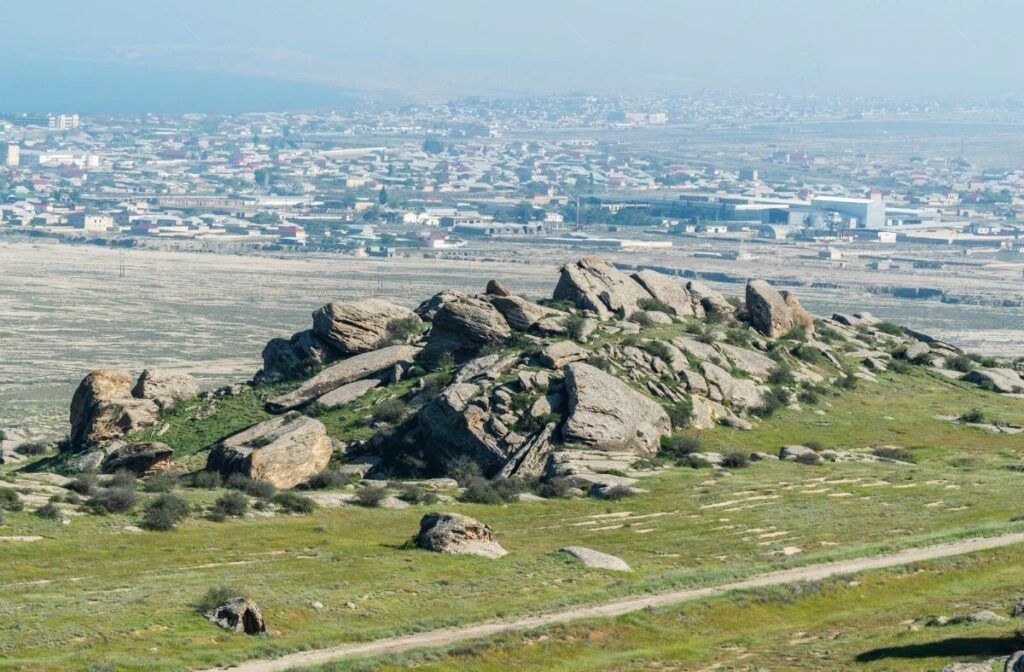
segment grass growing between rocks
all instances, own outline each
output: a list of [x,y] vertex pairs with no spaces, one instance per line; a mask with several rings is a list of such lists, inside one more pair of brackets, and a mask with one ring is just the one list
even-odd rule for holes
[[[595,602],[644,592],[718,583],[768,570],[869,554],[957,538],[1024,529],[1017,500],[1024,474],[1003,468],[1024,458],[1021,436],[995,435],[935,418],[975,407],[1012,422],[1024,421],[1024,401],[992,395],[918,373],[886,374],[887,384],[869,385],[798,411],[785,409],[750,432],[715,431],[702,435],[707,448],[777,451],[780,444],[819,441],[827,447],[864,448],[890,442],[914,449],[918,465],[844,463],[810,466],[788,463],[758,463],[726,475],[681,466],[662,471],[639,483],[650,492],[614,502],[588,499],[489,505],[463,503],[416,505],[404,510],[326,507],[307,515],[250,515],[220,523],[192,517],[173,532],[137,532],[138,515],[72,516],[66,526],[25,511],[6,511],[0,537],[44,537],[38,541],[4,542],[0,576],[0,658],[7,669],[54,670],[106,665],[119,670],[175,670],[224,664],[299,650]],[[498,560],[432,554],[406,547],[424,512],[437,509],[462,512],[488,523],[510,555]],[[271,634],[255,638],[221,632],[197,615],[194,604],[213,586],[244,585],[263,610]],[[584,569],[556,550],[567,545],[584,546],[623,557],[636,571],[624,575]],[[666,625],[660,637],[700,656],[700,646],[714,648],[719,640],[684,637]],[[191,503],[210,505],[221,492],[178,489]],[[241,414],[255,403],[235,396]],[[191,446],[207,440],[193,435]]]
[[304,669],[309,672],[390,672],[394,670],[503,672],[516,669],[591,671],[667,669],[745,671],[764,668],[779,671],[840,670],[935,672],[951,661],[983,661],[1024,648],[1021,620],[927,628],[923,623],[929,615],[969,614],[987,608],[1007,618],[1014,601],[1024,595],[1020,588],[1024,579],[1024,550],[1019,548],[915,565],[902,569],[734,594],[703,602],[505,636],[444,651],[425,652],[373,661],[349,662]]

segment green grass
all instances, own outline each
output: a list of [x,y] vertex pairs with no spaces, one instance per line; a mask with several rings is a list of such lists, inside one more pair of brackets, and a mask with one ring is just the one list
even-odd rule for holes
[[1019,622],[931,627],[923,626],[928,615],[968,614],[987,608],[1006,617],[1018,594],[1007,586],[1019,586],[1024,578],[1024,549],[1012,549],[935,562],[899,569],[735,594],[700,603],[634,613],[614,619],[594,620],[461,645],[456,649],[422,652],[369,661],[339,663],[304,669],[308,672],[390,672],[404,668],[430,672],[470,669],[479,672],[504,672],[508,670],[610,671],[617,670],[697,669],[794,671],[841,670],[933,672],[954,661],[983,661],[1024,648]]

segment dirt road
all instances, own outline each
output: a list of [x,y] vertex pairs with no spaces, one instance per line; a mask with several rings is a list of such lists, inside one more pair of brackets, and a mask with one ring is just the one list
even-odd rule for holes
[[824,579],[833,576],[891,567],[1002,547],[1024,542],[1024,533],[1014,533],[1001,536],[970,539],[920,548],[909,549],[886,555],[868,557],[814,565],[768,573],[722,585],[637,596],[589,606],[582,606],[550,613],[460,627],[447,628],[426,632],[291,654],[276,659],[248,661],[233,667],[206,670],[201,672],[280,672],[339,660],[400,653],[418,649],[441,647],[510,632],[526,630],[585,619],[616,616],[648,608],[661,607],[716,596],[733,591]]

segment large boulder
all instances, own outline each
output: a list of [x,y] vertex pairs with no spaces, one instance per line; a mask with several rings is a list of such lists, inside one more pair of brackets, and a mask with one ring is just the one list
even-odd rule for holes
[[608,451],[630,451],[646,457],[656,454],[661,436],[671,431],[671,424],[667,414],[661,405],[629,387],[618,378],[588,364],[576,362],[565,367],[565,383],[568,396],[568,416],[562,428],[562,437],[565,442]]
[[311,329],[299,332],[288,338],[274,338],[267,343],[262,352],[263,368],[256,376],[257,383],[275,383],[309,374],[314,370],[335,361],[343,355]]
[[115,449],[106,455],[100,466],[102,473],[114,473],[118,471],[125,470],[139,476],[170,467],[173,456],[173,451],[170,446],[159,442],[139,442],[128,444]]
[[416,317],[411,310],[380,299],[363,299],[355,301],[329,303],[313,313],[313,331],[343,354],[356,354],[370,351],[378,347],[387,334],[387,326],[392,320]]
[[305,482],[328,466],[332,452],[332,443],[321,422],[293,411],[284,415],[267,420],[219,442],[212,448],[207,461],[206,469],[216,471],[225,476],[235,473],[240,473],[252,479],[268,482],[280,489],[292,488]]
[[678,279],[650,270],[642,270],[630,276],[652,296],[672,309],[677,316],[694,316],[693,299],[682,283]]
[[261,611],[254,601],[246,597],[235,597],[227,600],[215,608],[204,614],[208,621],[223,628],[240,633],[251,634],[258,634],[265,633],[266,627]]
[[640,284],[605,261],[594,257],[585,257],[574,263],[567,264],[560,269],[560,277],[553,294],[555,300],[571,302],[579,308],[596,312],[601,319],[606,319],[619,312],[625,318],[640,310],[640,301],[652,297]]
[[986,368],[972,371],[963,376],[963,380],[974,383],[981,386],[988,387],[995,391],[1006,394],[1024,392],[1024,379],[1015,370],[1007,368]]
[[369,352],[356,355],[330,366],[308,380],[294,391],[277,397],[267,402],[267,410],[277,413],[298,408],[336,389],[351,382],[381,375],[391,370],[397,364],[410,364],[420,348],[406,345],[393,345]]
[[541,328],[546,317],[562,320],[566,317],[566,313],[530,301],[519,296],[509,295],[492,295],[488,294],[487,299],[505,319],[509,326],[520,331],[528,331],[535,328]]
[[590,352],[572,341],[560,341],[544,347],[539,356],[541,363],[550,368],[559,369],[570,363],[575,362],[584,361],[589,358]]
[[180,401],[199,395],[200,387],[197,381],[190,375],[157,370],[146,369],[142,372],[131,393],[136,398],[153,400],[161,409],[170,409]]
[[735,309],[728,301],[724,295],[702,282],[694,280],[687,283],[686,288],[693,300],[694,304],[695,315],[702,318],[708,316],[720,321],[729,321],[734,317]]
[[794,327],[794,322],[785,299],[777,290],[764,280],[753,280],[746,285],[746,308],[752,326],[767,337],[777,338],[785,334]]
[[452,554],[461,554],[476,555],[493,559],[500,558],[508,553],[494,540],[492,528],[470,517],[454,513],[429,513],[421,519],[420,529],[415,541],[418,547],[431,551]]
[[508,323],[501,313],[488,301],[475,297],[463,296],[446,301],[433,316],[432,325],[428,338],[427,347],[428,354],[435,358],[448,353],[458,360],[463,360],[474,357],[483,346],[503,341],[511,337],[512,331]]
[[501,468],[508,457],[499,440],[488,431],[488,421],[492,418],[479,397],[481,387],[472,383],[456,383],[451,385],[422,409],[418,416],[419,427],[431,443],[432,459],[440,464],[444,464],[457,457],[467,456],[481,467],[485,474],[490,474]]
[[71,448],[75,450],[121,437],[130,432],[154,423],[159,415],[159,408],[155,402],[149,399],[136,399],[130,395],[134,380],[127,372],[113,369],[98,369],[88,374],[79,385],[73,396],[70,413],[71,432],[69,439]]

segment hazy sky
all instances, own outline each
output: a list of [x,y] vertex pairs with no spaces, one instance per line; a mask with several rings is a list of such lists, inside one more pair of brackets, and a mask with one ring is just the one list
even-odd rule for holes
[[41,86],[48,82],[47,69],[81,72],[83,64],[102,74],[108,66],[116,66],[102,81],[117,89],[119,72],[130,67],[266,76],[368,90],[385,89],[415,96],[585,91],[603,93],[687,92],[697,90],[951,96],[1016,93],[1022,88],[1024,3],[1019,0],[365,0],[16,0],[0,0],[0,23],[4,24],[0,73],[29,73]]

